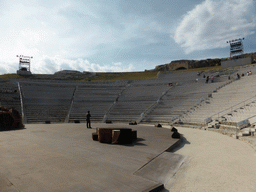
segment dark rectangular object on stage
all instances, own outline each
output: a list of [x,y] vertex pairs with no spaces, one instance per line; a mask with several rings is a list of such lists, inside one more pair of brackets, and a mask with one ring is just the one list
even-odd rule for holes
[[99,128],[98,132],[99,130],[99,133],[98,138],[99,142],[104,143],[112,143],[112,130],[114,129],[110,128]]
[[121,129],[120,130],[120,135],[118,140],[120,144],[127,144],[132,143],[133,137],[132,133],[132,129],[128,128],[123,128]]

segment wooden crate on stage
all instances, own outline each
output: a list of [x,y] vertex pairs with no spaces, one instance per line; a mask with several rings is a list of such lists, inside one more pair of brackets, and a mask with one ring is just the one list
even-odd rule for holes
[[114,129],[110,128],[99,128],[98,133],[99,131],[98,138],[99,142],[104,143],[112,143],[112,130]]
[[112,130],[112,144],[117,144],[118,142],[118,141],[120,134],[120,130],[114,130],[116,129]]
[[125,144],[130,144],[135,139],[137,139],[137,133],[136,129],[135,131],[129,128],[96,128],[96,133],[93,133],[92,136],[93,140],[97,140],[102,143],[109,143],[118,144],[116,143]]

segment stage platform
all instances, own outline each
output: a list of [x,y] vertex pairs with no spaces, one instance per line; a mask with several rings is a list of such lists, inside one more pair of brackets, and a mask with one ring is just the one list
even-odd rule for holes
[[[129,192],[149,191],[155,188],[161,187],[176,173],[178,169],[185,160],[185,156],[172,153],[170,149],[178,145],[180,140],[171,138],[172,133],[169,129],[163,128],[159,128],[147,125],[110,124],[96,123],[92,124],[93,129],[87,129],[85,123],[77,124],[29,124],[25,125],[25,129],[12,131],[0,131],[0,186],[1,192],[11,192],[15,191],[28,192],[41,191],[45,192],[58,191],[81,191],[92,192],[90,191],[118,192],[122,191]],[[92,134],[97,127],[131,128],[137,131],[137,141],[129,145],[109,144],[105,144],[92,140]]]

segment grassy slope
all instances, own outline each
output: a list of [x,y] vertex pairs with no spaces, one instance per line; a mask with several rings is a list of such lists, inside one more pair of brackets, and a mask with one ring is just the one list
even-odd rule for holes
[[147,71],[145,72],[136,72],[118,73],[98,73],[96,74],[100,76],[98,76],[89,78],[88,80],[97,81],[106,81],[127,80],[144,79],[153,79],[157,77],[157,75],[158,71]]
[[[96,73],[96,76],[92,77],[81,77],[76,78],[71,75],[67,75],[65,79],[63,80],[70,80],[89,81],[107,81],[126,80],[146,79],[153,79],[157,78],[157,75],[159,71],[146,71],[144,72],[135,72],[115,73]],[[180,73],[196,71],[214,71],[216,70],[221,71],[221,66],[215,66],[211,67],[197,68],[185,70],[171,71],[162,71],[159,73],[169,73],[167,72],[176,73]],[[0,78],[7,79],[30,78],[28,77],[23,77],[19,75],[15,74],[3,74],[5,75],[0,75]],[[54,79],[54,76],[50,77],[52,75],[47,75],[49,76],[45,76],[45,79]],[[40,77],[40,79],[44,79],[44,77]]]
[[23,78],[25,77],[15,74],[2,74],[4,75],[0,75],[0,78],[5,79],[14,79],[19,78]]

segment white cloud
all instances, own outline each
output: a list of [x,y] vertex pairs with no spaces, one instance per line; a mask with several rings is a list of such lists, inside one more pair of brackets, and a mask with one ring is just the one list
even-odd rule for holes
[[[31,63],[31,72],[34,74],[52,74],[60,70],[75,70],[83,72],[83,71],[98,72],[129,72],[134,70],[135,69],[133,65],[132,64],[126,65],[125,65],[120,62],[108,65],[101,65],[93,63],[90,63],[88,60],[84,59],[64,59],[58,56],[53,57],[49,57],[45,56],[42,60],[37,60],[37,63],[34,62],[32,58]],[[0,61],[0,74],[11,73],[15,73],[18,69],[18,57],[17,59],[17,63],[5,63]]]
[[[113,72],[134,70],[133,65],[125,65],[116,61],[113,63],[103,57],[107,57],[107,53],[120,47],[125,39],[130,37],[123,35],[120,40],[119,29],[111,25],[105,24],[105,20],[102,16],[100,3],[96,2],[86,2],[65,0],[49,2],[39,1],[11,1],[3,0],[0,9],[0,22],[2,30],[0,32],[0,50],[1,54],[0,61],[0,74],[7,73],[15,73],[18,68],[18,59],[16,55],[34,56],[31,63],[31,69],[32,73],[53,73],[61,69],[64,70],[95,71],[104,72],[109,71]],[[94,57],[103,59],[106,64],[100,64],[100,62],[89,62],[88,60],[94,61]],[[106,52],[102,55],[101,49]],[[87,60],[80,58],[89,58]],[[108,7],[109,11],[112,7]]]
[[17,69],[18,69],[18,65],[14,63],[12,63],[0,62],[0,74],[15,73],[16,73]]
[[255,2],[252,0],[227,0],[223,1],[221,0],[215,1],[211,0],[207,0],[202,3],[198,5],[192,10],[188,12],[183,17],[180,23],[177,27],[175,33],[173,37],[176,43],[185,49],[185,53],[189,53],[194,51],[201,50],[221,48],[229,45],[225,41],[230,40],[237,38],[245,37],[254,33],[255,29],[256,23],[255,15],[253,15],[253,9]]

